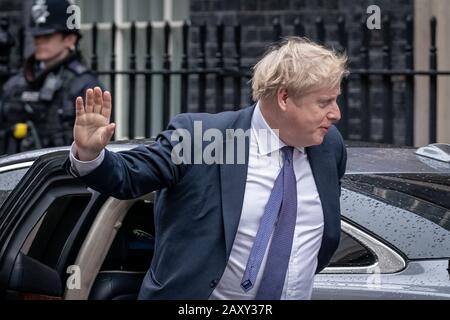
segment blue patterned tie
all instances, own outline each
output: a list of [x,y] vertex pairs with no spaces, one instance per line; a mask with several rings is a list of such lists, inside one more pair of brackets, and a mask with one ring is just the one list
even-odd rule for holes
[[260,224],[247,264],[241,283],[241,287],[247,292],[253,287],[271,235],[273,230],[272,241],[268,253],[266,265],[258,291],[256,295],[256,299],[261,300],[273,300],[280,299],[284,283],[292,246],[293,235],[296,221],[297,211],[297,198],[296,179],[293,167],[293,147],[282,147],[282,151],[284,155],[284,164],[275,182],[270,196],[261,219]]

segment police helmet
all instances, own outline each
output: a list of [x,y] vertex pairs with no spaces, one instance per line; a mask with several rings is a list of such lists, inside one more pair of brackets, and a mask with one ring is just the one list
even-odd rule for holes
[[69,6],[73,5],[73,1],[67,0],[35,0],[31,8],[30,27],[30,32],[33,37],[52,34],[57,32],[68,33],[74,33],[81,37],[79,30],[75,26],[71,25],[73,11],[68,9]]

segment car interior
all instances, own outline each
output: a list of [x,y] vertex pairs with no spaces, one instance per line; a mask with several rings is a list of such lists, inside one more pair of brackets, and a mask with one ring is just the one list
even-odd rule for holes
[[96,300],[132,300],[137,298],[141,283],[149,267],[153,255],[154,241],[153,212],[154,193],[139,199],[122,201],[112,198],[107,200],[98,214],[76,258],[75,263],[83,271],[81,289],[72,289],[66,288],[64,295],[65,301],[74,299],[81,300],[89,299]]

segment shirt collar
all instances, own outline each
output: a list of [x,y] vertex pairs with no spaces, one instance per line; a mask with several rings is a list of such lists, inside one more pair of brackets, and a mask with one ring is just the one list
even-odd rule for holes
[[[286,145],[278,136],[275,131],[270,128],[263,116],[258,102],[255,107],[251,122],[252,132],[255,136],[259,154],[262,155],[267,155],[275,151],[277,151]],[[295,147],[299,152],[304,153],[304,147]]]

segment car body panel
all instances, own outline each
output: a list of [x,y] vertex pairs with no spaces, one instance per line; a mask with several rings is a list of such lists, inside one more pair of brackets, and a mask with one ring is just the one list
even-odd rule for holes
[[366,230],[373,234],[377,235],[386,242],[407,256],[408,259],[441,258],[450,258],[450,232],[437,224],[407,210],[390,205],[366,195],[353,192],[343,188],[341,198],[341,214]]
[[325,274],[316,275],[314,285],[312,298],[315,299],[450,299],[450,277],[447,270],[448,266],[448,261],[444,260],[430,260],[428,261],[417,261],[409,262],[406,268],[402,272],[391,274],[335,274],[331,275]]

